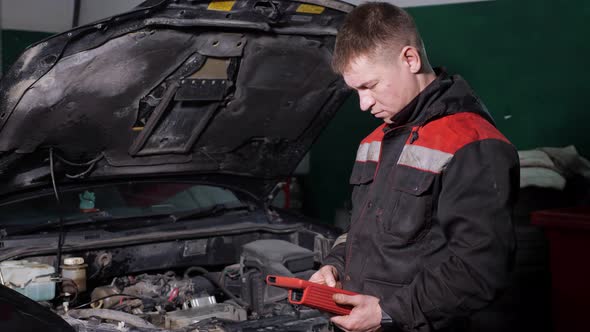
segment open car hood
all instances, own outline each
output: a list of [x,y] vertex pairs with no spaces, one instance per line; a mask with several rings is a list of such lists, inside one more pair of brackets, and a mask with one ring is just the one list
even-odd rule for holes
[[0,83],[0,196],[50,186],[53,176],[58,185],[180,174],[193,176],[239,187],[261,197],[267,194],[277,182],[291,173],[350,92],[341,79],[331,71],[330,60],[337,29],[351,5],[338,1],[314,0],[314,4],[284,0],[178,1],[149,1],[130,12],[62,33],[31,46],[23,53]]

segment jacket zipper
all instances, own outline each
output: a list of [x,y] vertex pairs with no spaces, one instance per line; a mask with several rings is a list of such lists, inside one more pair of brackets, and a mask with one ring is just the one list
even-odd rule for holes
[[[349,276],[350,268],[350,263],[353,239],[352,236],[348,238],[347,237],[345,259],[344,277],[346,280]],[[355,223],[351,222],[351,227],[349,230],[349,236],[354,226],[358,224],[366,209],[370,195],[374,189],[373,182],[367,194],[367,197],[363,203],[363,207]],[[404,128],[413,127],[409,125],[402,125],[391,129],[386,132],[383,138],[394,131],[398,131]],[[375,179],[381,163],[381,157],[384,149],[380,149],[380,154],[373,179]],[[416,135],[416,139],[413,141],[417,140],[418,136],[417,129],[411,131],[411,135]],[[413,143],[412,138],[410,143]]]

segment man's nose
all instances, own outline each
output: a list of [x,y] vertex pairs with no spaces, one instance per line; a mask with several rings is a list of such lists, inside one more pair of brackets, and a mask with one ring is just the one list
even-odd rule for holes
[[374,99],[371,95],[369,91],[359,91],[359,99],[360,107],[362,111],[366,111],[370,109],[375,103]]

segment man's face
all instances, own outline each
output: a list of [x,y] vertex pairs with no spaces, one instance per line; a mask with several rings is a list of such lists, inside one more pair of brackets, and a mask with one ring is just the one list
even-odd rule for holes
[[357,91],[359,96],[361,110],[365,111],[369,110],[377,118],[382,119],[387,123],[391,123],[391,118],[403,109],[413,98],[419,94],[420,88],[416,76],[404,62],[402,58],[394,56],[390,59],[386,59],[376,56],[371,57],[363,55],[358,57],[352,61],[343,75],[346,84]]

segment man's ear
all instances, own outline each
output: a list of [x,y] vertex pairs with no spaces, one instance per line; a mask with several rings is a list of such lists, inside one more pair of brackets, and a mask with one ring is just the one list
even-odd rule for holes
[[411,73],[416,74],[420,72],[422,68],[422,63],[420,53],[416,47],[410,46],[405,46],[402,50],[400,54],[400,58],[402,65],[408,67]]

